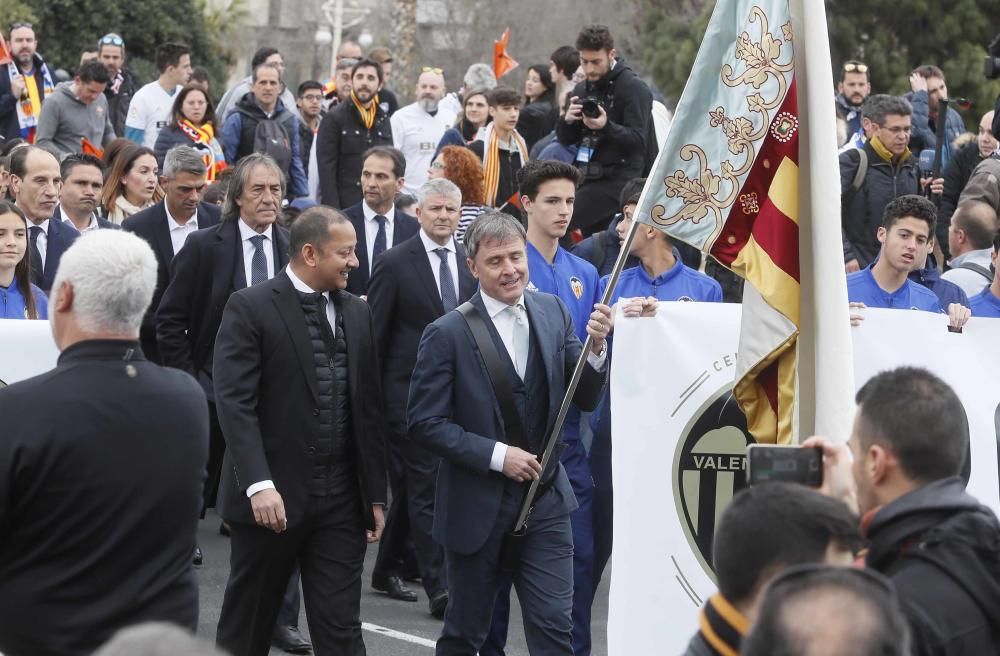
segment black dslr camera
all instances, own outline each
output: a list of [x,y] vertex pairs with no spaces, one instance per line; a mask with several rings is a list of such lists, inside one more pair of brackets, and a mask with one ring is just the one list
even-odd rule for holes
[[984,64],[984,71],[987,79],[1000,79],[1000,34],[997,34],[988,46],[988,55],[985,59]]
[[587,96],[582,102],[582,114],[586,117],[593,119],[600,117],[600,108],[602,104],[595,96]]

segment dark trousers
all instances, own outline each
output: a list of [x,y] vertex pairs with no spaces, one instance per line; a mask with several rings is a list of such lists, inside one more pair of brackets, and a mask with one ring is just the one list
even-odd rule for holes
[[210,401],[208,405],[209,411],[210,433],[209,454],[207,466],[207,474],[203,491],[203,502],[202,519],[206,509],[215,507],[221,474],[222,464],[225,452],[225,442],[219,422],[215,403]]
[[373,581],[391,576],[401,576],[408,579],[411,574],[419,574],[429,598],[446,589],[443,549],[431,538],[431,532],[438,458],[416,445],[406,437],[405,423],[390,422],[389,454],[390,484],[393,496],[372,574]]
[[[594,533],[593,518],[594,486],[586,450],[580,439],[568,441],[560,459],[566,471],[579,505],[578,509],[570,514],[573,545],[573,576],[572,633],[573,653],[577,656],[589,656],[591,649],[591,609],[596,585],[593,581],[594,567]],[[511,578],[502,578],[494,609],[493,620],[487,639],[480,650],[480,656],[503,656],[509,627]]]
[[628,179],[599,179],[592,181],[586,181],[578,188],[569,230],[580,229],[585,237],[606,228],[614,214],[621,210],[619,196]]
[[300,610],[300,595],[299,591],[300,577],[300,570],[297,564],[296,564],[284,592],[278,616],[276,622],[277,626],[298,627],[298,622]]
[[217,633],[217,644],[235,656],[266,656],[281,603],[297,560],[300,566],[306,614],[314,652],[318,656],[359,656],[365,654],[360,618],[361,577],[366,546],[365,528],[356,487],[352,493],[310,498],[302,522],[280,534],[256,525],[233,523],[231,530],[231,571],[224,598]]
[[387,461],[387,471],[392,497],[386,518],[386,526],[380,541],[376,559],[372,572],[372,581],[383,580],[391,576],[409,578],[419,572],[413,546],[410,538],[411,532],[408,509],[409,505],[406,482],[406,425],[393,421],[389,421],[389,437],[386,441]]
[[[568,656],[572,654],[573,548],[569,515],[547,512],[559,502],[551,490],[537,503],[535,520],[529,523],[519,566],[512,578],[521,606],[527,646],[532,656]],[[499,567],[499,553],[504,532],[512,525],[519,510],[518,495],[506,492],[497,523],[482,549],[474,554],[461,554],[445,549],[448,578],[449,602],[445,615],[444,627],[436,648],[436,656],[475,656],[485,641],[492,622],[493,607],[500,586],[504,579]]]
[[594,554],[592,590],[595,595],[612,552],[613,531],[612,447],[611,435],[607,433],[602,434],[595,431],[590,456],[591,470],[594,482],[593,517]]

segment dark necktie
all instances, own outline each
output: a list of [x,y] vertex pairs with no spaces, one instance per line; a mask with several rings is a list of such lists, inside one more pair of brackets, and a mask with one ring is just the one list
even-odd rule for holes
[[457,296],[448,258],[449,253],[448,249],[442,247],[434,250],[440,259],[439,267],[440,289],[442,302],[445,313],[449,312],[458,306]]
[[263,246],[267,237],[263,235],[256,235],[249,238],[254,246],[254,250],[251,261],[251,275],[250,286],[256,285],[265,281],[268,279],[267,261]]
[[372,257],[372,266],[375,259],[385,251],[387,247],[387,235],[386,230],[387,218],[382,215],[376,215],[375,218],[379,225],[377,234],[374,241]]
[[32,282],[37,285],[42,285],[44,266],[40,252],[37,245],[38,235],[42,233],[42,227],[35,225],[29,227],[30,243],[30,265],[32,278]]

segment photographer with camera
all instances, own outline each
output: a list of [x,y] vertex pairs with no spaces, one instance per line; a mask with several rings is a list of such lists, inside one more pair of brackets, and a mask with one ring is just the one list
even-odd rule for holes
[[556,128],[558,142],[566,146],[577,146],[575,165],[581,170],[584,179],[578,190],[570,230],[580,228],[585,236],[601,229],[618,209],[619,194],[629,179],[642,176],[650,139],[654,138],[652,128],[652,95],[649,89],[617,55],[612,36],[605,25],[593,25],[583,28],[575,42],[586,79],[572,90],[565,115]]

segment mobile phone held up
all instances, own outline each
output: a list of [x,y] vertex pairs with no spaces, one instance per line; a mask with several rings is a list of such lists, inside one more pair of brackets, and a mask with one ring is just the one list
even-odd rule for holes
[[808,448],[797,446],[753,444],[747,448],[747,484],[752,486],[774,481],[798,483],[807,486],[817,488],[823,484],[822,450],[818,448]]

